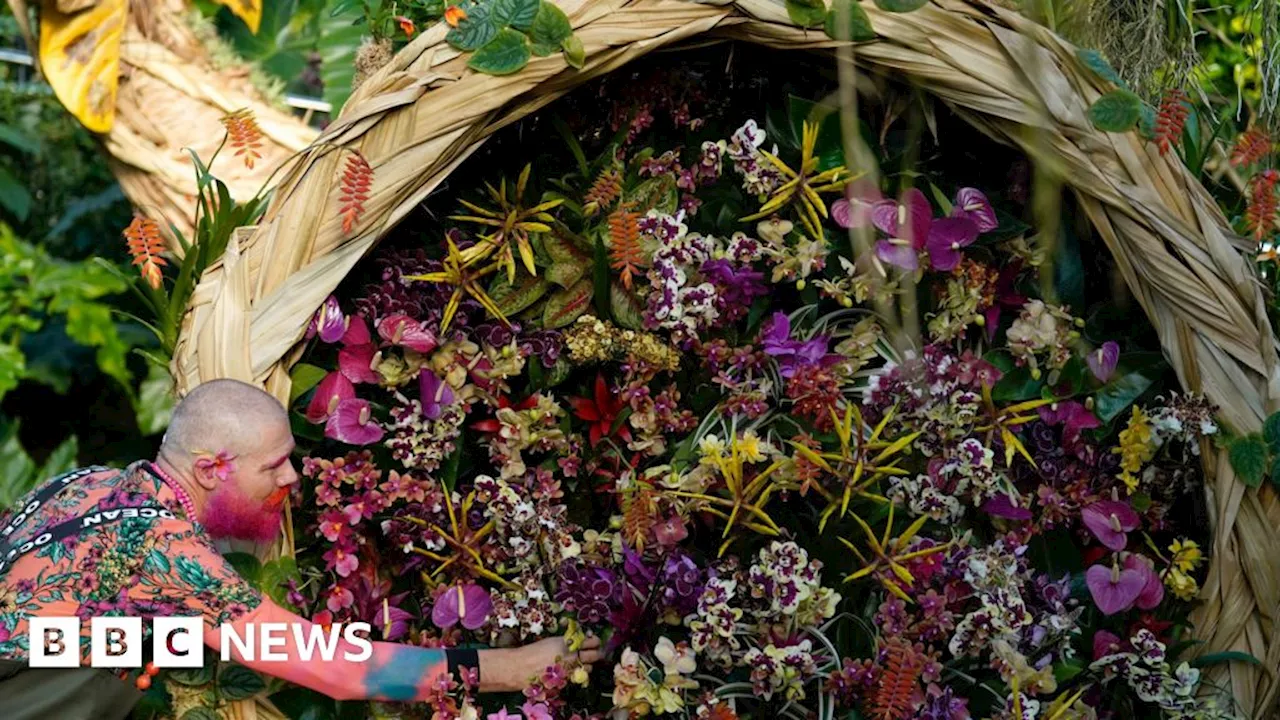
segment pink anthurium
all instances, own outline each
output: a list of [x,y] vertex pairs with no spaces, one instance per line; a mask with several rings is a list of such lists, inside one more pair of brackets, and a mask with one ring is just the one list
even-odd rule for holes
[[347,346],[356,346],[370,344],[372,343],[372,338],[366,320],[361,316],[353,316],[348,319],[346,330],[341,339],[342,343]]
[[1082,521],[1104,546],[1114,551],[1123,550],[1127,543],[1127,532],[1136,529],[1140,523],[1140,519],[1136,512],[1126,503],[1117,501],[1098,501],[1082,509]]
[[984,194],[979,190],[967,187],[959,189],[954,199],[952,217],[966,217],[975,224],[979,233],[989,232],[997,228],[999,224],[994,209]]
[[353,383],[378,383],[381,378],[374,369],[374,365],[377,358],[377,348],[371,343],[356,345],[350,345],[342,348],[339,352],[338,363],[340,372]]
[[443,407],[450,405],[454,402],[455,396],[451,387],[432,371],[424,369],[419,373],[420,399],[423,414],[426,418],[434,420],[439,418]]
[[977,225],[966,216],[953,216],[939,219],[933,222],[926,243],[931,267],[939,271],[950,271],[958,265],[961,259],[961,249],[970,245],[976,240],[979,233]]
[[1121,570],[1117,564],[1109,568],[1101,564],[1091,566],[1086,572],[1086,583],[1097,607],[1106,615],[1112,615],[1130,609],[1143,592],[1147,582],[1146,576],[1138,570],[1128,569]]
[[1144,585],[1141,592],[1133,604],[1140,609],[1147,610],[1155,608],[1164,600],[1164,586],[1159,574],[1155,571],[1153,562],[1144,556],[1135,553],[1131,553],[1124,557],[1123,565],[1126,570],[1134,570],[1140,573],[1144,579]]
[[473,583],[465,585],[460,584],[447,589],[437,598],[432,610],[432,620],[440,628],[447,629],[460,622],[465,629],[474,630],[484,625],[493,609],[492,601],[487,590]]
[[438,346],[438,342],[434,334],[415,320],[404,314],[395,314],[383,318],[377,325],[378,334],[388,343],[400,346],[422,353],[429,353]]
[[1120,352],[1118,343],[1111,341],[1107,341],[1101,347],[1087,355],[1086,362],[1091,371],[1100,382],[1106,383],[1115,371],[1117,366]]
[[846,197],[832,203],[830,211],[833,220],[842,228],[855,229],[871,226],[872,222],[872,209],[875,204],[883,201],[884,199],[878,188],[869,178],[861,178],[849,184],[846,189]]
[[340,401],[326,423],[325,436],[353,445],[367,445],[382,440],[384,429],[371,417],[371,406],[367,400],[353,398]]
[[342,312],[336,297],[331,294],[312,319],[308,332],[308,338],[318,334],[322,342],[332,344],[342,339],[347,330],[347,320]]
[[318,424],[327,421],[332,415],[341,401],[355,398],[355,390],[351,381],[340,372],[335,371],[327,374],[318,385],[312,399],[307,408],[305,416],[309,422]]
[[914,187],[904,192],[901,202],[886,199],[873,205],[871,212],[871,218],[874,225],[890,237],[877,241],[876,252],[881,261],[908,270],[918,269],[918,252],[924,249],[933,221],[932,208],[923,193]]

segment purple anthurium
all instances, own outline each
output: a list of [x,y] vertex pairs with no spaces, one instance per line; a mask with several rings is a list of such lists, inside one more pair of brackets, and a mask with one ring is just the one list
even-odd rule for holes
[[448,588],[437,598],[432,610],[432,621],[442,629],[447,629],[459,623],[468,630],[474,630],[484,625],[493,609],[492,601],[487,590],[475,584],[466,584]]
[[317,424],[325,422],[331,417],[339,404],[344,400],[355,398],[355,389],[350,380],[341,373],[334,371],[326,375],[318,385],[312,399],[305,412],[305,416],[309,422]]
[[845,198],[835,201],[830,208],[831,217],[841,228],[852,229],[868,227],[872,224],[872,209],[876,203],[882,202],[884,199],[877,186],[869,178],[861,178],[852,182],[846,187]]
[[797,340],[790,337],[790,319],[785,313],[775,312],[767,326],[762,331],[761,337],[764,351],[777,361],[780,375],[785,378],[791,378],[798,368],[816,365],[830,365],[839,360],[839,356],[828,353],[829,338],[825,335],[817,335],[806,341]]
[[413,350],[420,353],[429,353],[438,346],[438,342],[433,332],[405,314],[395,314],[386,317],[378,322],[377,329],[379,334],[386,342]]
[[1082,509],[1082,521],[1104,546],[1114,551],[1123,550],[1127,543],[1127,532],[1136,529],[1140,523],[1140,517],[1127,503],[1112,500],[1096,502]]
[[428,418],[434,420],[439,418],[443,407],[450,405],[454,402],[455,396],[451,387],[432,371],[424,369],[419,373],[420,397],[423,415]]
[[1022,269],[1022,260],[1016,258],[1001,269],[997,278],[995,292],[995,302],[983,312],[989,342],[993,341],[996,335],[999,322],[1003,309],[1020,309],[1028,299],[1015,291],[1015,286],[1018,275]]
[[1107,341],[1098,349],[1088,354],[1086,361],[1091,371],[1100,382],[1106,383],[1115,371],[1117,366],[1120,352],[1119,345],[1113,341]]
[[350,398],[339,402],[326,423],[325,436],[353,445],[367,445],[382,440],[384,430],[371,416],[371,405],[366,399]]
[[983,512],[993,516],[1019,521],[1026,521],[1032,519],[1033,515],[1030,509],[1017,505],[1015,499],[1007,494],[1001,493],[995,495],[985,502],[982,508]]
[[1078,441],[1082,430],[1100,427],[1100,422],[1095,415],[1082,404],[1076,401],[1063,401],[1040,407],[1039,414],[1042,421],[1049,425],[1061,424],[1063,428],[1063,442],[1065,446],[1074,446]]
[[994,209],[984,194],[975,188],[966,187],[959,189],[954,199],[952,217],[966,217],[975,224],[979,233],[989,232],[997,228],[999,224]]
[[890,237],[878,241],[876,245],[877,257],[884,262],[908,270],[916,270],[918,266],[918,253],[925,248],[933,221],[932,208],[923,193],[914,187],[904,193],[901,201],[885,200],[874,204],[871,211],[872,224]]
[[318,334],[322,342],[330,344],[337,342],[342,339],[347,329],[347,320],[342,312],[336,297],[331,294],[311,320],[307,335],[308,339]]
[[1120,637],[1106,630],[1098,630],[1095,634],[1092,641],[1093,649],[1093,660],[1095,661],[1106,656],[1119,653],[1124,651],[1127,644],[1122,641]]
[[1130,609],[1146,587],[1147,578],[1140,570],[1127,569],[1121,570],[1117,564],[1109,568],[1101,564],[1091,566],[1086,572],[1086,583],[1097,607],[1106,615],[1112,615]]
[[1124,557],[1123,565],[1126,570],[1133,570],[1138,572],[1143,576],[1144,586],[1133,604],[1140,609],[1147,610],[1155,608],[1164,600],[1164,586],[1159,574],[1155,571],[1153,562],[1144,556],[1134,553],[1130,553]]
[[967,216],[952,216],[939,219],[932,223],[926,243],[931,267],[936,270],[945,272],[954,269],[961,260],[961,249],[970,245],[977,239],[979,233],[978,226]]

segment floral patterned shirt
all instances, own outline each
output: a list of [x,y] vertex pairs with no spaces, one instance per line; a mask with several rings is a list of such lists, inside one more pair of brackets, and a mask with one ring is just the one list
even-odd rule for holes
[[[26,661],[28,654],[27,619],[31,616],[78,616],[82,623],[81,651],[87,666],[91,616],[141,616],[147,629],[153,616],[203,616],[209,629],[237,620],[262,603],[262,595],[244,580],[222,556],[202,527],[187,518],[175,493],[150,469],[149,461],[137,461],[123,470],[101,469],[72,481],[41,505],[13,533],[10,541],[15,547],[65,521],[98,511],[149,505],[166,508],[174,517],[132,517],[98,525],[15,558],[0,574],[0,659]],[[40,491],[35,488],[0,518],[1,528]]]

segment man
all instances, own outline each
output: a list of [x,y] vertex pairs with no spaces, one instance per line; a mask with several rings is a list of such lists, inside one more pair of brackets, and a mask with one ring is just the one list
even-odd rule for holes
[[[126,716],[141,695],[134,686],[103,669],[88,668],[89,618],[97,615],[142,616],[147,627],[151,616],[198,615],[205,619],[205,644],[221,648],[219,626],[229,622],[243,638],[249,623],[286,622],[302,624],[303,636],[309,637],[311,623],[279,606],[240,578],[212,544],[216,539],[262,542],[276,539],[290,487],[299,480],[291,461],[294,443],[286,410],[272,396],[249,384],[219,379],[196,387],[175,409],[156,461],[137,461],[122,471],[99,467],[80,469],[49,482],[28,494],[0,520],[0,718],[118,718]],[[599,659],[599,639],[589,637],[581,650],[570,654],[564,638],[550,638],[517,649],[443,650],[373,641],[373,654],[365,663],[342,660],[346,649],[360,657],[362,647],[343,643],[332,661],[247,662],[232,642],[232,657],[253,669],[341,699],[424,700],[434,680],[459,668],[479,669],[479,692],[517,691],[542,670],[562,659],[590,664]],[[82,668],[65,670],[28,668],[28,618],[32,616],[80,616],[82,631]],[[82,529],[84,516],[120,508],[138,508]],[[292,632],[283,651],[300,657]]]

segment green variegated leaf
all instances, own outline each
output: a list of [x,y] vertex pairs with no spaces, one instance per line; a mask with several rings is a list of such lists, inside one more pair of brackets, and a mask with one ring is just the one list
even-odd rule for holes
[[548,269],[546,273],[547,279],[556,284],[566,288],[571,286],[584,276],[588,267],[584,264],[579,262],[557,262]]
[[590,256],[578,248],[569,240],[553,234],[543,234],[541,238],[543,248],[555,263],[563,262],[589,264]]
[[495,23],[490,6],[483,4],[476,4],[467,7],[467,17],[459,22],[457,26],[446,35],[446,41],[452,46],[459,50],[467,51],[476,50],[492,41],[498,34],[499,26]]
[[499,27],[508,26],[521,30],[528,30],[540,10],[540,0],[495,0],[492,7],[492,11],[495,22]]
[[218,689],[224,698],[235,701],[251,698],[266,688],[266,684],[262,677],[252,670],[241,665],[232,665],[221,672],[218,681]]
[[611,287],[611,307],[615,321],[622,327],[634,330],[643,330],[643,305],[633,292],[629,291],[617,282],[612,282]]
[[1229,461],[1238,478],[1247,485],[1254,488],[1260,486],[1267,470],[1268,449],[1265,441],[1260,434],[1252,434],[1247,436],[1236,438],[1229,444]]
[[544,308],[543,317],[544,328],[551,329],[567,326],[589,309],[593,296],[593,281],[585,278],[575,283],[572,287],[560,290],[549,297]]
[[1131,129],[1139,122],[1142,109],[1142,100],[1131,91],[1121,89],[1112,91],[1100,97],[1088,110],[1088,115],[1092,123],[1097,129],[1109,132],[1125,132]]
[[551,287],[549,280],[544,276],[534,277],[522,274],[514,285],[507,283],[504,276],[489,292],[490,297],[505,316],[510,317],[531,306],[546,294]]
[[679,193],[674,175],[664,174],[641,182],[631,191],[624,196],[624,200],[632,204],[642,216],[651,208],[661,213],[673,215],[678,211]]

